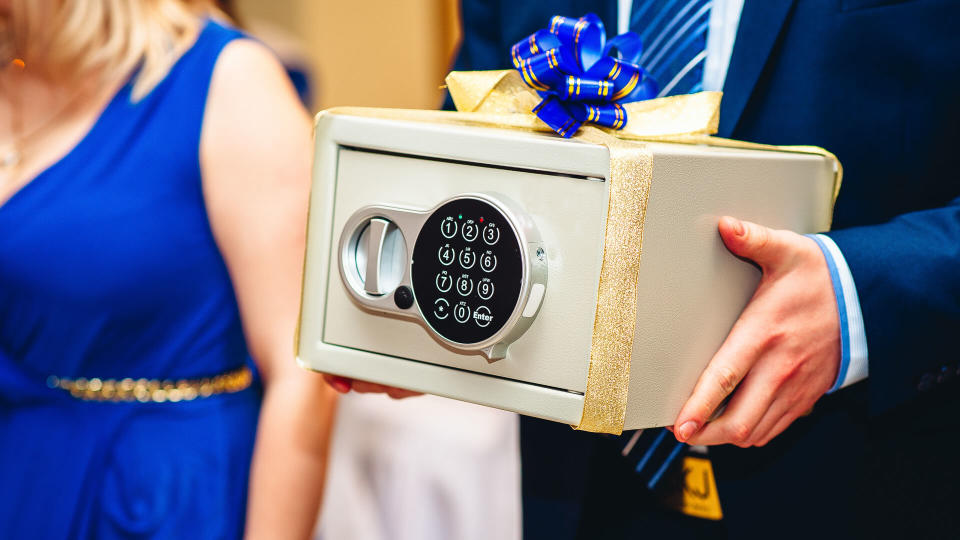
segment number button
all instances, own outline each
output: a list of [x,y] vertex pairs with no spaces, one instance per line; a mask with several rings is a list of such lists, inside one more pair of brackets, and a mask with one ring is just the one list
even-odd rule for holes
[[453,279],[448,273],[447,271],[442,271],[436,275],[436,284],[438,291],[445,293],[449,291],[453,283]]
[[478,326],[483,327],[488,326],[491,322],[493,318],[489,309],[485,306],[481,306],[476,309],[473,315],[473,317]]
[[479,232],[479,228],[477,224],[472,220],[467,220],[467,222],[463,225],[462,230],[462,235],[463,239],[469,242],[474,241],[477,237]]
[[472,293],[474,286],[474,281],[466,274],[459,277],[457,281],[457,289],[460,295],[464,296],[468,296]]
[[442,320],[446,319],[449,315],[449,303],[445,298],[440,298],[435,301],[435,306],[433,314],[438,320]]
[[470,319],[471,315],[471,311],[465,302],[459,302],[454,308],[454,316],[456,321],[460,323],[466,323]]
[[493,296],[494,290],[494,285],[492,281],[488,278],[483,278],[479,283],[477,289],[479,297],[484,300],[489,300]]
[[457,233],[458,226],[456,221],[452,217],[448,216],[441,223],[441,232],[444,237],[448,239],[453,238]]
[[466,247],[460,254],[459,258],[460,264],[462,268],[468,270],[472,268],[476,262],[476,253],[470,249],[472,248]]
[[481,269],[488,273],[492,272],[496,268],[497,264],[497,257],[492,253],[494,252],[487,250],[480,258],[480,263]]
[[491,245],[495,245],[499,241],[500,235],[499,229],[495,223],[489,222],[485,227],[483,231],[483,239],[486,244]]
[[448,244],[446,244],[440,248],[438,252],[438,257],[441,264],[448,266],[454,262],[455,258],[455,249]]

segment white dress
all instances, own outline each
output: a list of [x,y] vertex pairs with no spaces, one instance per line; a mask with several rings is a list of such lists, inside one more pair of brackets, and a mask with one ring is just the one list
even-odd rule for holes
[[350,393],[342,397],[337,415],[323,507],[316,537],[323,540],[518,540],[521,536],[520,475],[518,417],[512,413],[432,396],[393,400],[385,396]]

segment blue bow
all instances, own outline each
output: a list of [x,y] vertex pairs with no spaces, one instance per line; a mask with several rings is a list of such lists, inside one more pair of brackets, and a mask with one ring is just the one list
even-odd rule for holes
[[540,30],[514,45],[511,50],[514,67],[519,71],[527,85],[535,89],[544,99],[532,110],[540,119],[565,138],[571,137],[585,121],[616,129],[622,129],[627,121],[626,112],[620,104],[653,98],[659,91],[657,83],[638,64],[642,49],[641,38],[631,31],[620,35],[607,42],[603,23],[597,15],[590,13],[578,19],[556,16],[552,18],[548,29]]

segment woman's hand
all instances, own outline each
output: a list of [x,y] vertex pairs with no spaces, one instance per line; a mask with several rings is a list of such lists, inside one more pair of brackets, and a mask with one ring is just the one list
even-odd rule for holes
[[352,390],[361,393],[381,393],[386,394],[395,399],[400,399],[422,395],[421,393],[393,387],[327,374],[324,374],[324,379],[333,389],[342,394],[346,394]]
[[[673,427],[677,440],[695,445],[734,444],[741,447],[762,446],[781,433],[797,418],[807,413],[836,380],[840,362],[840,327],[838,311],[828,267],[816,241],[792,232],[775,230],[724,216],[718,226],[724,244],[736,255],[753,261],[761,267],[763,276],[755,293],[721,347],[702,374],[693,393],[680,412]],[[717,407],[733,394],[719,418],[708,422]]]

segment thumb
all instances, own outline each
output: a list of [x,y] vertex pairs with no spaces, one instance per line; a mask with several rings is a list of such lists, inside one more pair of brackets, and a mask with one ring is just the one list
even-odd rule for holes
[[780,232],[751,222],[742,221],[732,217],[726,216],[721,218],[718,227],[719,232],[724,243],[731,252],[738,256],[749,259],[755,262],[765,270],[781,261],[786,254],[787,245]]

